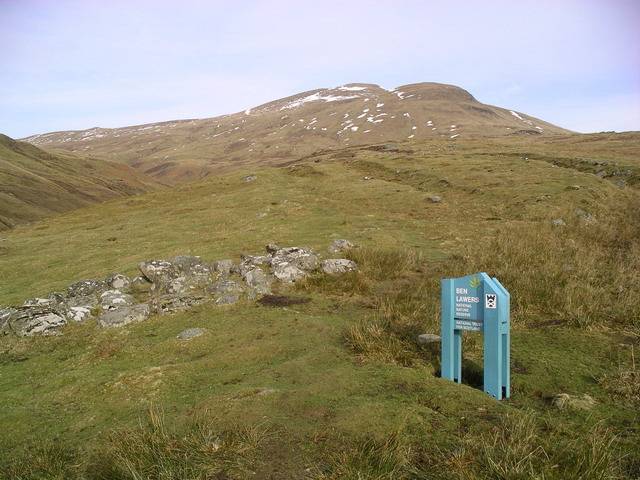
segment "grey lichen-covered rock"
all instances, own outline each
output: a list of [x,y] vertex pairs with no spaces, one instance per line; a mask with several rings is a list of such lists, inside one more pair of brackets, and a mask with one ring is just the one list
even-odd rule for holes
[[109,290],[101,294],[100,299],[100,305],[103,310],[115,310],[124,307],[129,306],[135,303],[135,299],[131,295],[123,293],[118,290]]
[[597,222],[597,221],[594,215],[580,208],[578,208],[575,212],[576,216],[584,223],[589,224],[593,224]]
[[321,267],[323,272],[329,274],[340,274],[355,271],[357,270],[357,265],[354,261],[346,259],[328,259],[323,261],[322,262]]
[[311,272],[318,269],[319,259],[316,253],[312,249],[301,247],[286,247],[278,250],[271,256],[271,265],[275,267],[277,264],[287,263],[296,267],[306,272]]
[[272,255],[276,253],[279,249],[280,251],[280,246],[274,243],[270,243],[265,246],[265,250],[266,250],[268,254]]
[[257,176],[255,175],[248,175],[243,177],[243,181],[246,183],[252,182],[256,180],[257,178]]
[[79,322],[77,323],[83,322],[93,317],[91,308],[87,307],[79,306],[69,307],[65,315],[68,321]]
[[442,338],[438,335],[426,333],[425,334],[421,334],[417,336],[417,341],[419,345],[425,345],[437,343],[440,343],[441,339]]
[[228,293],[220,296],[214,301],[218,305],[229,305],[237,303],[240,299],[240,295],[232,293]]
[[137,304],[136,305],[124,306],[115,310],[103,312],[98,318],[98,323],[104,327],[120,327],[131,323],[140,322],[146,320],[150,314],[150,309],[148,304]]
[[232,259],[228,259],[219,260],[213,263],[213,270],[223,275],[230,275],[234,269],[235,265]]
[[51,306],[56,305],[57,302],[53,299],[49,298],[30,298],[32,299],[27,299],[23,304],[22,306],[25,307],[48,306]]
[[251,270],[246,271],[242,276],[246,283],[256,294],[260,295],[271,294],[271,281],[267,274],[259,267],[256,267]]
[[188,328],[179,333],[176,338],[180,340],[189,340],[198,337],[202,335],[206,332],[206,329],[202,328]]
[[230,293],[234,293],[238,294],[242,293],[244,289],[242,285],[235,281],[227,278],[221,278],[216,281],[207,288],[208,293],[215,295],[220,295]]
[[49,306],[31,306],[29,307],[19,307],[15,309],[8,315],[5,321],[5,329],[21,336],[46,335],[59,335],[59,329],[66,324],[66,320],[62,313],[56,309]]
[[151,260],[149,261],[141,262],[138,266],[140,271],[145,278],[155,285],[164,285],[170,282],[174,278],[178,276],[177,268],[170,262],[162,260]]
[[114,274],[107,278],[105,281],[110,288],[117,290],[126,291],[129,287],[131,283],[131,279],[123,274]]
[[99,295],[110,288],[107,283],[101,280],[82,280],[84,281],[77,282],[69,286],[67,290],[67,297],[85,297],[95,295]]
[[264,266],[268,266],[271,262],[271,257],[266,255],[242,255],[238,270],[240,274],[244,276],[245,273],[252,270],[256,267]]
[[431,195],[427,197],[427,200],[432,203],[441,203],[442,201],[442,197],[438,195]]
[[566,409],[589,410],[596,405],[596,401],[591,396],[584,394],[581,396],[575,396],[565,393],[561,393],[553,396],[551,400],[551,404],[558,409]]
[[286,283],[290,283],[298,281],[304,278],[308,274],[296,266],[288,263],[287,261],[282,263],[276,263],[273,267],[273,275],[279,280]]
[[0,333],[8,333],[9,329],[8,326],[9,318],[17,312],[16,308],[10,307],[0,307]]
[[566,222],[561,218],[556,218],[551,221],[551,224],[555,227],[561,227],[566,226]]
[[328,251],[333,254],[347,251],[353,249],[355,245],[348,240],[344,239],[337,239],[332,242],[328,248]]
[[159,315],[179,312],[187,310],[210,300],[206,295],[202,294],[176,295],[166,294],[168,295],[159,295],[151,297],[149,301],[151,312]]

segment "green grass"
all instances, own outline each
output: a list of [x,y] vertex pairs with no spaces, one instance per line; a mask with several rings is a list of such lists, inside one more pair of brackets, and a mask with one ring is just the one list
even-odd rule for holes
[[[8,232],[0,246],[0,303],[8,304],[64,287],[77,279],[101,277],[117,270],[132,274],[139,260],[191,253],[213,260],[259,252],[264,244],[309,245],[323,252],[333,238],[348,238],[361,246],[348,255],[360,263],[360,272],[339,277],[316,276],[279,294],[310,297],[310,302],[286,307],[269,307],[247,302],[228,307],[203,306],[112,331],[89,324],[69,326],[59,338],[0,338],[0,478],[266,478],[350,479],[478,478],[611,479],[640,477],[637,384],[632,345],[638,350],[637,300],[618,289],[637,279],[638,243],[637,193],[591,175],[494,152],[472,159],[441,153],[386,154],[360,150],[343,161],[326,156],[300,169],[259,169],[256,182],[243,183],[242,172],[196,184],[82,209]],[[482,355],[479,335],[464,336],[463,386],[438,378],[439,350],[416,345],[417,333],[438,332],[439,278],[483,269],[501,278],[514,297],[512,341],[512,399],[497,403],[479,389]],[[553,408],[550,399],[559,392],[592,396],[597,404],[589,411]],[[205,327],[207,333],[186,343],[176,340],[177,333],[188,327]],[[597,224],[584,224],[574,217],[577,207],[596,215]],[[566,228],[550,228],[550,218],[565,217]],[[435,205],[425,199],[430,193],[442,195],[444,202]],[[579,295],[580,289],[603,298],[590,302]]]

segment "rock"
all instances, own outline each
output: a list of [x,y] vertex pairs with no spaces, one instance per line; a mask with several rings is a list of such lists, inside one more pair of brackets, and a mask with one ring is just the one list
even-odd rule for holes
[[426,333],[418,335],[417,340],[418,344],[422,345],[426,345],[434,343],[440,343],[441,339],[442,338],[438,335]]
[[596,219],[595,216],[588,212],[580,208],[578,208],[575,212],[576,216],[582,221],[587,224],[592,224],[596,223]]
[[175,266],[179,273],[189,276],[209,276],[211,273],[211,268],[209,265],[202,261],[201,257],[197,256],[177,256],[170,262]]
[[133,293],[146,293],[150,291],[152,287],[152,283],[144,276],[135,276],[131,281],[129,287],[129,291]]
[[123,274],[114,274],[105,280],[106,284],[112,289],[126,291],[124,290],[128,289],[131,283],[131,279]]
[[255,175],[248,175],[244,177],[243,176],[243,181],[247,183],[255,181],[257,178],[257,176]]
[[224,275],[230,275],[234,269],[235,264],[234,264],[233,260],[229,259],[225,259],[214,262],[213,266],[213,270]]
[[123,307],[132,305],[135,301],[133,297],[118,290],[109,290],[101,294],[100,299],[100,305],[103,310],[115,310]]
[[294,265],[285,262],[281,263],[274,264],[273,272],[274,276],[279,280],[286,283],[291,283],[300,280],[305,277],[307,273]]
[[206,332],[206,329],[202,328],[188,328],[179,333],[176,338],[180,340],[189,340],[198,337],[202,335]]
[[16,308],[8,307],[0,307],[0,333],[5,333],[10,330],[8,327],[9,318],[17,312]]
[[345,259],[328,259],[323,261],[322,262],[321,267],[323,272],[329,274],[338,274],[345,273],[357,270],[357,264],[351,260]]
[[52,306],[56,304],[56,303],[53,299],[49,298],[33,298],[27,300],[23,303],[23,307],[46,306]]
[[12,310],[5,320],[5,329],[13,332],[21,336],[46,335],[59,335],[58,330],[66,324],[66,320],[62,314],[58,311],[49,306],[32,306],[30,307],[20,307]]
[[583,410],[589,410],[595,406],[596,402],[591,396],[584,394],[581,396],[573,396],[565,393],[561,393],[553,396],[551,400],[551,404],[558,409],[566,409],[564,408]]
[[149,305],[145,304],[135,304],[121,307],[115,310],[107,311],[100,315],[98,319],[99,324],[104,327],[120,327],[131,323],[143,321],[147,319],[150,313]]
[[66,313],[66,317],[68,321],[83,322],[93,316],[90,308],[81,306],[79,307],[70,307]]
[[245,290],[239,283],[233,280],[223,278],[218,280],[208,287],[207,291],[212,294],[217,295],[225,294],[230,293],[241,293]]
[[178,276],[178,273],[175,266],[170,262],[162,260],[152,260],[139,263],[139,269],[144,277],[156,286],[160,286],[168,284],[172,279]]
[[551,224],[556,227],[561,227],[566,226],[566,222],[561,218],[556,218],[551,221]]
[[149,301],[152,314],[153,313],[160,314],[174,313],[187,310],[210,300],[204,293],[191,292],[187,295],[176,295],[170,294],[158,295],[151,297]]
[[216,299],[215,303],[218,305],[228,305],[237,303],[240,299],[240,296],[237,294],[228,293],[230,294],[226,294],[222,295]]
[[442,201],[442,197],[437,195],[432,195],[427,197],[427,200],[432,203],[441,203]]
[[243,278],[247,284],[256,294],[260,295],[271,294],[271,282],[269,278],[265,273],[260,267],[256,267],[251,270],[246,271],[243,275]]
[[83,281],[77,282],[69,286],[67,290],[67,297],[85,297],[99,295],[110,288],[104,281],[100,280],[85,280]]
[[353,249],[355,245],[348,240],[344,239],[335,239],[328,248],[328,251],[333,254],[343,252]]
[[571,185],[566,187],[566,190],[580,190],[582,187],[579,185]]
[[294,266],[306,272],[312,272],[318,268],[319,260],[318,256],[310,248],[296,247],[288,247],[286,248],[282,248],[276,251],[271,258],[271,265],[275,267],[276,265],[286,263]]

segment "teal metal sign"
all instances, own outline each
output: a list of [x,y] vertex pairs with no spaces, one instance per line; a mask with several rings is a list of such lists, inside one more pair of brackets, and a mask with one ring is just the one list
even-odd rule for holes
[[510,398],[510,297],[508,292],[496,278],[491,278],[485,272],[458,278],[443,279],[441,283],[441,336],[442,340],[441,359],[441,377],[462,383],[462,332],[465,330],[481,332],[483,336],[484,356],[484,391],[497,399]]

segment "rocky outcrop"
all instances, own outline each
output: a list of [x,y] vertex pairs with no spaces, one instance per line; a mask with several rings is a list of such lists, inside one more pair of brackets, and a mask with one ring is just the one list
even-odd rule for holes
[[[182,311],[206,302],[218,305],[232,305],[244,299],[255,300],[272,293],[274,283],[291,284],[316,273],[338,274],[358,270],[355,262],[342,258],[337,258],[321,261],[320,256],[311,249],[304,247],[281,247],[275,244],[268,244],[265,255],[242,255],[239,264],[227,259],[209,263],[200,257],[183,255],[167,260],[151,260],[140,262],[138,266],[141,275],[132,278],[122,274],[113,274],[104,279],[83,280],[72,284],[63,292],[55,292],[46,297],[28,299],[21,306],[0,308],[0,333],[13,333],[21,336],[44,335],[58,335],[65,324],[94,320],[103,327],[119,327],[132,323],[144,321],[152,315],[160,315]],[[333,254],[353,248],[353,244],[347,240],[335,240],[329,249]]]

